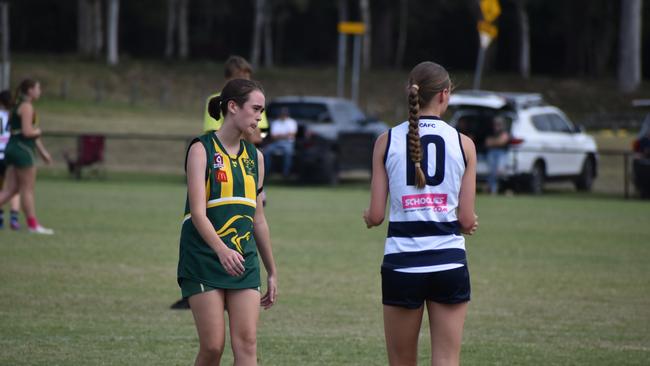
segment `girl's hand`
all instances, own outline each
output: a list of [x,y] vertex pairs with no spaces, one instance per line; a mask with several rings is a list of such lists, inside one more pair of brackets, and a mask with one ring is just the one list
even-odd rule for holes
[[44,161],[47,165],[51,165],[52,164],[52,160],[51,155],[47,152],[43,152],[42,155],[42,157]]
[[275,275],[269,275],[267,279],[267,291],[265,295],[261,299],[261,305],[264,309],[268,309],[273,306],[276,301],[277,291],[277,280]]
[[474,224],[471,229],[467,231],[463,231],[463,233],[469,235],[473,235],[476,231],[479,225],[478,218],[478,217],[475,213],[475,219]]
[[245,261],[242,255],[238,252],[234,250],[224,246],[225,247],[217,252],[220,262],[228,274],[232,276],[238,276],[242,275],[245,271],[245,267],[244,265]]
[[369,221],[369,217],[368,219],[369,213],[369,209],[365,209],[363,214],[363,218],[365,223],[367,227],[367,228],[371,228],[373,226]]

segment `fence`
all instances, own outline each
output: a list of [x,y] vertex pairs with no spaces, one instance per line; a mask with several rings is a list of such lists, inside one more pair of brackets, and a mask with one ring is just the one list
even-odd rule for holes
[[[137,133],[103,133],[106,139],[105,146],[105,160],[104,165],[107,171],[184,174],[184,159],[187,146],[193,137],[185,135],[168,135]],[[623,150],[603,149],[598,151],[598,176],[594,183],[593,191],[599,193],[620,194],[627,199],[633,195],[631,175],[632,152]],[[82,133],[61,131],[59,132],[47,132],[44,136],[46,146],[55,160],[54,168],[61,169],[65,168],[63,157],[64,152],[76,154],[77,139]],[[548,182],[547,187],[565,189],[572,189],[571,183],[560,183]]]

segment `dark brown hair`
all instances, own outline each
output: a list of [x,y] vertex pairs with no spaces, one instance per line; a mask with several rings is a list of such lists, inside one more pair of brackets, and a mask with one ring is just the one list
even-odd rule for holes
[[228,111],[228,101],[234,101],[239,106],[241,107],[248,101],[250,93],[255,90],[259,90],[260,92],[265,93],[262,87],[258,82],[244,79],[234,79],[227,83],[219,95],[210,99],[208,106],[208,112],[211,117],[218,120],[223,116],[225,117]]
[[39,82],[32,79],[26,78],[28,79],[25,79],[20,83],[16,89],[14,97],[14,104],[19,103],[23,96],[25,96],[29,91],[31,89]]
[[429,104],[435,95],[447,88],[451,88],[451,83],[448,72],[440,65],[433,62],[422,62],[414,67],[409,76],[408,96],[409,114],[409,120],[408,145],[410,158],[415,164],[415,183],[417,188],[423,188],[426,183],[426,179],[420,163],[422,159],[421,145],[419,133],[419,122],[418,115],[420,106],[425,106]]
[[245,73],[252,74],[253,72],[252,66],[241,56],[234,55],[229,57],[226,61],[224,65],[224,78],[228,79],[232,78],[236,74],[244,72]]

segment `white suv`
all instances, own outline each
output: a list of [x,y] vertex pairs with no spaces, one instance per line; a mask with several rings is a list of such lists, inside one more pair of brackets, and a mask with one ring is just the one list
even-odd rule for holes
[[542,192],[545,181],[572,180],[579,191],[589,191],[597,174],[597,147],[593,138],[584,133],[583,129],[575,127],[565,114],[557,108],[546,104],[540,94],[479,91],[457,91],[450,97],[449,110],[452,114],[450,123],[463,133],[471,137],[476,144],[478,155],[477,175],[479,180],[485,179],[489,173],[485,157],[485,140],[492,132],[492,122],[498,115],[505,120],[511,137],[507,150],[507,163],[500,179],[504,184],[500,187],[510,187],[517,191],[526,191],[537,195]]

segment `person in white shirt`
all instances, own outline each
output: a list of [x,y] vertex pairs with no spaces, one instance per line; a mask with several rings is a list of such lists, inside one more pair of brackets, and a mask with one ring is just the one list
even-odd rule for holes
[[[3,187],[6,165],[4,161],[4,152],[10,137],[11,133],[9,125],[9,111],[11,107],[11,93],[8,89],[4,91],[0,92],[0,188]],[[17,193],[10,201],[10,226],[12,230],[19,230],[20,228],[19,219],[20,197]],[[0,206],[0,228],[4,228],[4,210]]]
[[276,152],[280,152],[283,156],[283,167],[282,172],[284,177],[290,176],[294,149],[294,143],[297,130],[297,122],[290,117],[288,108],[282,108],[278,119],[273,121],[270,128],[270,133],[272,141],[264,150],[264,157],[267,175],[272,172],[271,166],[272,162],[272,157]]
[[381,273],[385,337],[390,365],[417,365],[417,348],[424,307],[428,312],[431,341],[431,364],[444,366],[459,365],[463,326],[471,290],[463,234],[472,235],[479,225],[474,210],[476,177],[476,149],[470,138],[458,132],[441,119],[447,108],[452,85],[447,70],[434,62],[421,62],[411,72],[408,84],[409,118],[378,137],[373,154],[370,207],[365,210],[363,217],[368,228],[382,224],[388,199],[390,206],[390,214]]

